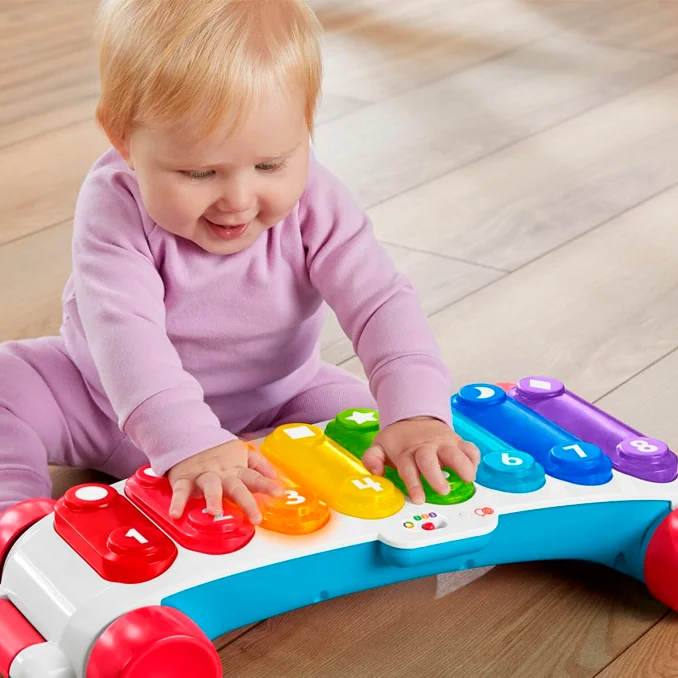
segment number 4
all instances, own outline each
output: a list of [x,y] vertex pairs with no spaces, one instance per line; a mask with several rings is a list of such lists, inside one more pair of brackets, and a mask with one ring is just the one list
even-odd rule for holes
[[367,477],[362,479],[355,479],[351,482],[360,490],[373,489],[377,492],[383,491],[382,487],[379,483],[374,481],[371,477]]

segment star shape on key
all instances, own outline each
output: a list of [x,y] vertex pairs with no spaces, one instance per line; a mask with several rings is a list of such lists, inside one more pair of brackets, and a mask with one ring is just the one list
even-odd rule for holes
[[346,418],[346,420],[353,421],[361,425],[368,422],[376,422],[375,412],[370,412],[366,413],[354,411],[352,415]]

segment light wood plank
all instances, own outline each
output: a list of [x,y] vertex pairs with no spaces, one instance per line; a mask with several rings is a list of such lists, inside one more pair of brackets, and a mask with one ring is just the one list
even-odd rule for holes
[[92,163],[108,146],[105,137],[96,127],[94,122],[88,120],[0,150],[0,217],[3,227],[0,231],[0,245],[63,221],[72,217],[78,191]]
[[61,295],[70,270],[71,222],[62,224],[0,248],[0,288],[1,292],[0,341],[57,334],[61,321]]
[[0,42],[0,147],[12,144],[91,116],[97,91],[97,67],[93,42],[93,18],[98,4],[96,0],[67,0],[66,2],[21,4],[1,11]]
[[370,210],[378,236],[392,242],[508,269],[514,269],[579,235],[678,181],[678,164],[672,161],[678,153],[678,74],[673,74],[601,107],[390,200]]
[[[675,63],[663,58],[593,45],[574,36],[563,34],[528,46],[523,49],[343,117],[320,127],[317,136],[318,156],[347,182],[364,206],[370,206],[434,179],[463,165],[630,91],[675,68]],[[496,188],[485,183],[488,193]]]
[[[477,289],[501,277],[503,272],[492,269],[484,268],[446,258],[410,250],[405,248],[387,245],[386,248],[394,264],[409,277],[419,296],[424,312],[428,315],[435,313]],[[355,354],[350,341],[344,334],[334,314],[330,313],[322,336],[322,354],[324,359],[334,364],[347,360]]]
[[[678,287],[675,282],[678,247],[673,217],[678,203],[678,188],[674,188],[442,311],[431,318],[432,327],[442,347],[445,359],[456,376],[456,386],[473,381],[507,381],[531,374],[548,374],[561,378],[586,399],[598,398],[678,346]],[[363,374],[358,361],[354,358],[345,365],[357,374]]]
[[678,675],[678,616],[674,613],[662,620],[635,644],[598,674],[599,678],[624,678],[628,677],[657,678],[670,678]]
[[351,0],[339,3],[335,0],[315,0],[311,3],[325,28],[325,57],[329,91],[372,101],[378,101],[508,52],[560,29],[600,14],[616,3],[608,2],[547,2],[538,6],[518,0],[478,0],[470,3],[457,0],[399,0],[388,2],[381,0]]
[[649,51],[666,56],[678,57],[678,3],[664,0],[657,2],[649,0],[641,2],[633,2],[614,9],[605,15],[605,21],[585,21],[577,29],[591,39],[600,44],[610,44],[630,48]]
[[601,407],[648,436],[660,439],[668,443],[678,453],[678,417],[676,417],[676,405],[678,401],[678,350],[676,350],[641,372],[641,373],[604,396],[597,404]]
[[437,599],[435,578],[427,578],[337,599],[289,613],[261,624],[220,651],[225,675],[236,675],[240,678],[261,678],[272,675],[305,678],[362,678],[366,676],[404,678],[420,675],[435,678],[485,678],[489,676],[510,676],[530,678],[537,676],[592,676],[663,616],[665,609],[650,598],[642,585],[603,568],[569,563],[513,565],[494,569],[480,579],[450,595]]

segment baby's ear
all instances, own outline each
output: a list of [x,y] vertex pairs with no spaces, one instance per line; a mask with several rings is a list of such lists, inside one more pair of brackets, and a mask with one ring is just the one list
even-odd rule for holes
[[127,164],[131,170],[134,170],[134,165],[131,156],[129,138],[123,139],[109,139],[111,143],[116,149]]

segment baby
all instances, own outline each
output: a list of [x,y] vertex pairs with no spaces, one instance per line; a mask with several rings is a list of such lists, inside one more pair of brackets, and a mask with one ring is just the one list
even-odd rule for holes
[[[363,463],[374,474],[383,474],[385,464],[396,466],[414,503],[423,502],[422,474],[440,494],[450,490],[441,466],[452,467],[466,481],[474,480],[479,451],[451,429],[449,375],[411,284],[395,268],[374,236],[369,221],[343,185],[314,156],[309,146],[322,77],[317,20],[303,0],[106,0],[99,17],[101,91],[96,117],[112,146],[92,167],[79,194],[74,218],[73,271],[63,296],[63,323],[60,336],[0,344],[0,512],[23,499],[51,495],[48,463],[93,468],[123,479],[148,462],[158,475],[167,475],[174,491],[169,515],[180,518],[190,497],[204,496],[209,513],[220,514],[224,496],[238,504],[255,525],[262,519],[252,492],[281,494],[273,468],[244,442],[286,422],[323,422],[349,407],[379,408],[382,427]],[[335,312],[368,375],[369,384],[320,360],[319,342],[327,303]]]

